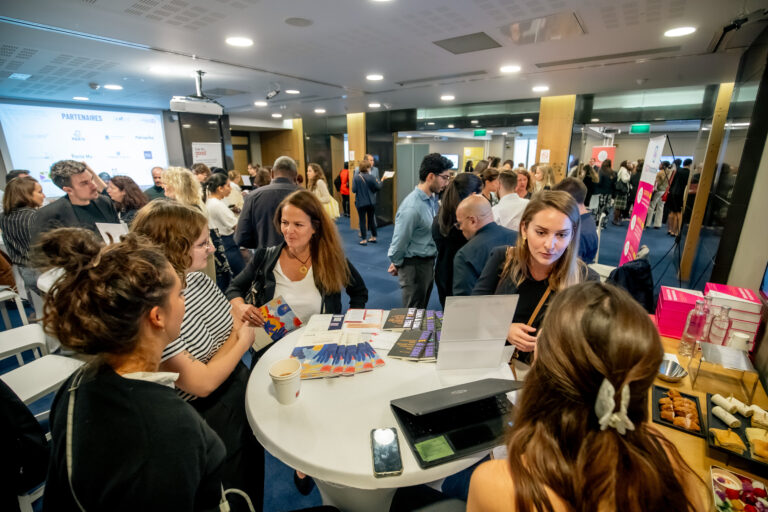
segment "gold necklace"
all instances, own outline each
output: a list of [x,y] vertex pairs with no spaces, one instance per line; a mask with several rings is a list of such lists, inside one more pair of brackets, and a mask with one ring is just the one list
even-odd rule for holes
[[311,256],[311,251],[310,254],[306,259],[302,261],[298,256],[293,254],[290,250],[286,251],[288,252],[289,256],[297,260],[302,263],[301,268],[300,266],[299,270],[302,274],[306,274],[308,271],[307,262],[310,260]]

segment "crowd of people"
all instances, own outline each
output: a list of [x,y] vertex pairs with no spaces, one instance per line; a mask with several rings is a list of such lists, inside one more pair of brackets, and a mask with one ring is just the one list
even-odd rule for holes
[[[50,178],[66,195],[45,206],[40,183],[27,175],[13,175],[6,187],[0,224],[5,244],[24,281],[33,288],[39,272],[60,268],[61,276],[44,295],[44,325],[68,351],[95,356],[58,391],[51,412],[52,445],[44,505],[45,510],[212,509],[225,499],[222,489],[241,489],[260,510],[264,492],[264,451],[252,434],[245,415],[245,390],[250,369],[242,362],[247,351],[256,361],[267,348],[252,351],[257,329],[266,323],[258,307],[280,295],[302,320],[321,313],[343,313],[342,292],[348,296],[350,308],[364,308],[369,299],[365,280],[345,254],[336,220],[349,215],[351,193],[360,219],[361,245],[377,243],[376,201],[383,179],[369,154],[352,170],[347,163],[334,184],[343,202],[339,209],[321,165],[308,163],[306,187],[298,184],[298,164],[288,156],[279,157],[270,168],[248,165],[249,185],[237,173],[202,165],[151,169],[153,186],[142,192],[131,178],[114,175],[107,183],[85,163],[67,160],[53,164]],[[426,308],[435,283],[441,305],[451,295],[518,294],[519,301],[506,336],[518,359],[531,365],[508,443],[509,460],[488,462],[476,469],[469,491],[468,510],[534,510],[537,503],[549,503],[547,510],[639,510],[699,510],[702,484],[669,442],[648,423],[646,396],[663,353],[658,334],[643,310],[627,293],[602,283],[589,267],[597,248],[595,217],[588,208],[590,195],[599,195],[600,207],[622,211],[619,189],[629,195],[643,165],[624,162],[615,174],[609,161],[577,167],[573,174],[557,183],[552,167],[539,164],[528,170],[497,158],[481,161],[454,176],[451,160],[432,152],[419,165],[417,186],[399,204],[387,256],[402,293],[402,307]],[[627,424],[604,426],[594,411],[603,386],[629,391],[629,403],[620,407]],[[97,223],[124,223],[130,230],[122,239],[106,245],[98,235]],[[294,483],[306,495],[313,486],[311,476],[295,472]],[[679,214],[676,189],[669,189],[670,215]],[[682,165],[667,181],[688,182]],[[93,443],[108,447],[106,457],[91,449]],[[597,478],[607,478],[608,485],[585,485]],[[245,505],[231,496],[233,510]]]

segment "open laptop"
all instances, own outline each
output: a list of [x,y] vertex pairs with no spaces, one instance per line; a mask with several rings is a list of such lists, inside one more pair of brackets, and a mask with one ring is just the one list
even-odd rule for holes
[[505,393],[521,388],[523,382],[503,379],[485,379],[477,381],[392,400],[391,407],[417,461],[422,468],[428,468],[484,450],[488,450],[501,443],[506,427],[511,420],[509,416],[512,406]]

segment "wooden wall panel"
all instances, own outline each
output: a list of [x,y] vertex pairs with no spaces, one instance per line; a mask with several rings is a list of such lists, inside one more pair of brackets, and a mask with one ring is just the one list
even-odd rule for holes
[[[365,112],[357,113],[347,114],[347,122],[348,144],[350,155],[349,165],[350,175],[352,177],[355,169],[366,154],[366,137]],[[354,193],[350,192],[350,227],[354,229],[359,228],[359,220],[356,209],[354,206]]]
[[341,196],[333,184],[333,182],[339,174],[343,167],[344,159],[344,142],[343,135],[331,135],[330,138],[331,158],[332,176],[332,181],[329,185],[329,188],[332,192],[335,199],[339,202],[339,206],[341,207]]
[[260,132],[262,160],[262,164],[270,167],[279,156],[289,156],[296,161],[299,173],[306,178],[305,165],[302,122],[299,118],[293,121],[293,129],[289,130],[280,130]]
[[[686,237],[681,260],[680,275],[681,280],[689,280],[698,244],[703,218],[708,200],[717,164],[717,160],[720,150],[724,134],[725,125],[735,83],[721,83],[719,89],[711,129],[709,134],[705,156],[697,192]],[[685,211],[685,204],[682,210]]]
[[549,150],[549,165],[553,167],[556,181],[562,180],[567,172],[567,166],[574,115],[576,95],[565,95],[562,96],[541,97],[538,131],[536,162],[540,162],[542,150]]

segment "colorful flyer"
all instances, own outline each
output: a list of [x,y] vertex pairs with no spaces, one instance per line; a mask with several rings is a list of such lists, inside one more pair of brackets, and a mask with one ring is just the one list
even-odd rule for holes
[[288,304],[284,300],[282,296],[278,296],[259,308],[265,320],[264,329],[273,341],[281,340],[285,335],[302,326],[302,321],[295,314]]

